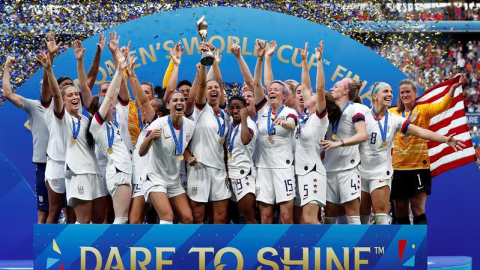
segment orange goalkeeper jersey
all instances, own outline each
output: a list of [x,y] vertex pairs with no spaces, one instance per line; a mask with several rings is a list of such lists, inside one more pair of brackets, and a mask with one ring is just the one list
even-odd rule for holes
[[[405,170],[430,169],[430,163],[427,145],[425,140],[415,136],[410,135],[406,136],[399,131],[394,138],[394,144],[392,161],[394,170]],[[429,128],[431,118],[447,110],[450,106],[452,98],[447,94],[441,102],[433,104],[424,104],[418,105],[413,109],[412,114],[409,120],[415,125],[425,129]],[[388,109],[391,113],[402,116],[402,112],[398,112],[396,107]],[[405,113],[405,118],[409,117],[411,113]]]

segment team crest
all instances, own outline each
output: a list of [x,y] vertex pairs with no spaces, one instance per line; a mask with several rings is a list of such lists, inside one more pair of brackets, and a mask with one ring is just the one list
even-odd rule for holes
[[56,187],[57,185],[58,180],[56,179],[52,179],[51,182],[52,185]]
[[192,195],[197,195],[198,190],[197,187],[192,187]]
[[83,195],[84,193],[84,187],[82,186],[78,186],[78,191],[80,195]]
[[411,118],[411,122],[415,121],[417,117],[418,114],[413,114]]
[[43,203],[44,201],[44,200],[43,196],[38,196],[38,198],[39,202]]
[[260,187],[256,187],[255,192],[257,197],[258,195],[259,197],[260,191]]

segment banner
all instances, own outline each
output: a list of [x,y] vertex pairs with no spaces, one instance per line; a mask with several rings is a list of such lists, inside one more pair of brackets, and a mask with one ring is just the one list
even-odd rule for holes
[[427,226],[388,226],[366,225],[353,226],[349,225],[141,225],[34,225],[35,243],[34,269],[76,269],[89,270],[112,269],[216,269],[310,269],[314,270],[331,269],[389,269],[426,269],[427,261]]
[[468,125],[471,126],[480,126],[480,113],[466,113],[467,121]]
[[[200,55],[196,52],[200,42],[197,34],[196,21],[201,15],[205,15],[209,24],[208,33],[208,40],[220,50],[223,57],[220,65],[224,82],[244,83],[237,61],[230,51],[231,44],[236,43],[241,46],[244,57],[252,72],[257,59],[253,52],[255,40],[276,40],[278,45],[276,54],[272,58],[274,77],[281,80],[292,79],[300,81],[301,75],[301,58],[296,48],[303,48],[305,42],[309,42],[309,63],[312,82],[315,82],[315,66],[314,49],[320,40],[326,41],[323,58],[327,90],[336,82],[348,76],[362,81],[364,85],[360,94],[364,102],[369,105],[369,88],[375,81],[385,81],[394,87],[394,95],[398,95],[396,85],[407,77],[400,70],[368,48],[346,36],[318,24],[288,15],[267,11],[248,8],[220,7],[204,7],[202,8],[183,9],[147,16],[117,26],[105,32],[108,41],[108,32],[115,29],[121,37],[121,46],[126,45],[131,40],[131,53],[139,58],[136,72],[140,81],[148,81],[160,86],[169,61],[168,48],[178,41],[186,48],[179,71],[179,80],[186,79],[193,81],[196,69],[194,65],[200,61]],[[0,259],[30,259],[32,252],[25,252],[25,246],[30,247],[32,242],[31,226],[36,220],[34,186],[35,166],[31,164],[32,150],[32,138],[28,126],[23,126],[27,119],[26,114],[7,101],[0,109],[0,125],[2,129],[0,133],[0,165],[3,187],[0,191],[0,204],[6,206],[0,208],[0,215],[8,217],[15,222],[1,224],[0,229],[5,233],[0,248]],[[78,85],[76,63],[73,48],[54,58],[54,71],[56,76],[70,76]],[[43,68],[40,69],[16,91],[17,94],[33,99],[39,99]],[[112,78],[114,72],[112,59],[109,51],[106,47],[103,52],[96,86],[92,89],[94,94],[98,94],[98,85]],[[98,34],[81,42],[86,49],[84,59],[87,71],[93,60],[99,38]],[[15,208],[7,207],[15,204]]]

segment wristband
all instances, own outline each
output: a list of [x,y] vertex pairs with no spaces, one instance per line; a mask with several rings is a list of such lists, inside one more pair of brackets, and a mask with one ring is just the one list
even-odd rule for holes
[[344,147],[345,145],[343,140],[341,140],[341,146]]

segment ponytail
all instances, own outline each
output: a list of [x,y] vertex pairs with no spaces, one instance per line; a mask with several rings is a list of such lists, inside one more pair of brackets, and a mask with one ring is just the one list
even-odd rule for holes
[[90,131],[91,124],[93,120],[94,114],[98,111],[100,106],[99,102],[99,98],[100,97],[97,96],[93,97],[91,102],[90,105],[89,112],[93,115],[89,117],[89,122],[87,127],[87,131],[85,134],[87,142],[87,144],[90,148],[94,148],[95,142],[93,136]]

